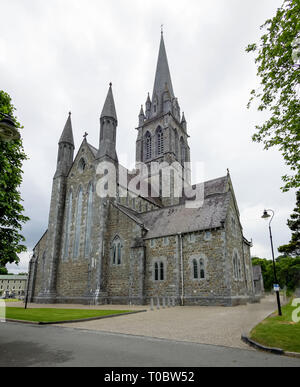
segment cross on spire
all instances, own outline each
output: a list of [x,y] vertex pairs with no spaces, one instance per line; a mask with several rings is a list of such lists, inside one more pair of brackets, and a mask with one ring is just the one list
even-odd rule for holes
[[84,133],[83,137],[86,141],[87,136],[88,138],[88,133],[86,131],[85,134]]

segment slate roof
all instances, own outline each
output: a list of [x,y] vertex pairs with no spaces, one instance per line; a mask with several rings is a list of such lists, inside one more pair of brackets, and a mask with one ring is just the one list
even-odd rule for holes
[[226,193],[206,198],[202,207],[194,209],[188,208],[184,205],[176,206],[159,210],[152,211],[139,216],[145,226],[149,231],[146,236],[146,239],[150,239],[155,238],[174,235],[180,233],[187,233],[208,230],[222,227],[222,222],[224,222],[226,217],[230,194],[229,192]]
[[138,224],[144,226],[148,231],[144,239],[151,239],[174,235],[181,233],[187,233],[199,231],[209,230],[222,227],[226,217],[231,194],[227,187],[228,178],[227,176],[204,183],[204,187],[205,197],[203,206],[199,208],[188,208],[184,205],[180,205],[152,211],[140,214],[123,206],[117,205],[116,207],[128,216]]

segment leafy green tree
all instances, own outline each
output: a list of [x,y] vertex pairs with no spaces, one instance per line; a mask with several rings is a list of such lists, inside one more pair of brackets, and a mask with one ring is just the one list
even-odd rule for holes
[[0,275],[7,275],[8,273],[7,269],[5,268],[7,267],[4,267],[0,266]]
[[268,111],[271,117],[262,124],[256,126],[257,132],[253,136],[253,142],[263,143],[266,150],[277,145],[284,158],[285,162],[291,169],[291,174],[282,177],[284,183],[283,192],[300,186],[300,102],[299,98],[300,68],[299,51],[300,25],[300,0],[285,0],[272,19],[268,19],[261,28],[266,30],[260,41],[260,45],[250,44],[245,51],[257,53],[255,60],[258,67],[258,75],[260,79],[261,87],[252,91],[248,109],[254,100],[259,100],[258,111]]
[[[29,218],[23,215],[24,208],[21,203],[22,201],[20,193],[18,190],[22,181],[22,167],[23,161],[27,158],[24,152],[21,139],[6,142],[0,139],[0,266],[4,267],[8,263],[18,263],[19,259],[18,254],[22,252],[26,251],[26,247],[23,243],[25,240],[21,234],[22,226]],[[17,127],[22,128],[14,115],[15,109],[8,94],[0,90],[0,112],[11,115]]]
[[300,257],[293,258],[288,256],[280,257],[276,260],[276,267],[279,283],[282,288],[286,286],[288,290],[294,291],[296,287],[300,287]]
[[278,251],[286,255],[296,256],[300,256],[300,191],[298,191],[297,194],[297,199],[296,203],[297,207],[295,208],[290,220],[288,220],[288,225],[290,229],[292,232],[292,238],[289,244],[282,246],[278,248]]
[[[300,257],[295,258],[287,256],[282,256],[277,258],[275,263],[278,282],[282,290],[285,286],[289,291],[294,291],[296,287],[300,287]],[[252,264],[253,266],[257,265],[261,266],[264,283],[265,291],[271,291],[274,284],[274,280],[273,261],[271,260],[256,258],[252,258]]]

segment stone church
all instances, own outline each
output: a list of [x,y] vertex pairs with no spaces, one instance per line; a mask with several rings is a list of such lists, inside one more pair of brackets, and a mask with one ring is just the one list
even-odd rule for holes
[[252,268],[250,254],[251,243],[244,237],[238,207],[229,172],[224,176],[203,183],[203,201],[197,206],[187,206],[189,199],[184,195],[177,197],[172,189],[170,195],[163,195],[161,188],[161,172],[157,174],[159,181],[158,193],[154,195],[149,191],[140,195],[137,189],[130,188],[116,177],[116,197],[104,197],[97,194],[97,167],[101,161],[108,161],[127,176],[128,183],[135,177],[140,164],[146,165],[148,175],[142,180],[148,182],[151,174],[151,163],[182,166],[184,185],[190,186],[189,170],[190,155],[188,127],[173,89],[164,41],[162,33],[152,99],[149,94],[145,106],[140,109],[136,148],[136,170],[131,172],[119,164],[116,149],[116,139],[118,122],[111,83],[100,119],[100,136],[98,149],[88,143],[86,135],[74,158],[75,147],[70,113],[59,141],[56,170],[53,181],[48,228],[35,247],[33,256],[30,262],[30,275],[28,289],[30,301],[42,303],[123,304],[149,304],[151,299],[166,297],[172,298],[178,305],[220,305],[229,306],[255,301]]

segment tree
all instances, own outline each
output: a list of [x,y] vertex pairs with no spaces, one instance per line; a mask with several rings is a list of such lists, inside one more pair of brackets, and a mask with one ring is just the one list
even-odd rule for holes
[[6,267],[4,267],[0,266],[0,275],[8,275],[8,271],[7,271]]
[[[300,257],[281,256],[277,258],[275,263],[276,267],[276,271],[279,284],[282,289],[286,287],[289,291],[294,291],[296,287],[300,287]],[[260,265],[262,270],[262,274],[264,282],[264,286],[266,291],[270,291],[273,289],[274,281],[274,277],[273,264],[272,260],[262,259],[254,257],[256,258],[252,258],[252,266]]]
[[258,74],[261,84],[260,88],[252,91],[248,107],[249,109],[254,99],[259,101],[258,111],[269,111],[270,117],[261,125],[256,126],[257,131],[252,138],[254,142],[263,143],[266,150],[277,145],[284,158],[285,162],[291,169],[291,174],[282,177],[285,184],[282,188],[284,192],[300,186],[300,106],[299,95],[300,73],[300,55],[299,51],[300,41],[300,4],[299,0],[284,0],[283,4],[272,19],[267,20],[261,28],[267,30],[260,40],[260,45],[254,44],[249,45],[245,51],[257,53],[255,62],[258,66]]
[[[18,263],[19,259],[18,254],[22,252],[26,251],[26,247],[22,242],[26,239],[19,233],[22,229],[22,224],[26,222],[29,218],[23,215],[24,208],[21,203],[22,201],[20,193],[18,189],[22,181],[22,163],[27,158],[24,152],[21,139],[5,142],[0,139],[0,229],[0,266],[4,267],[8,263]],[[10,96],[5,92],[0,90],[0,112],[11,115],[17,128],[22,128],[14,115],[15,108],[12,104]]]
[[300,191],[298,191],[296,195],[297,199],[296,203],[297,207],[294,209],[294,213],[291,215],[291,219],[287,223],[289,227],[292,232],[292,238],[289,244],[279,247],[278,250],[279,252],[287,255],[296,256],[300,256]]

